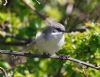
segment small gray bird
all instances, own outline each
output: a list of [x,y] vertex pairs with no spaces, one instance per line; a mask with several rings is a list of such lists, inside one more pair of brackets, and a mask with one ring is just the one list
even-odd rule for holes
[[34,48],[35,45],[36,49],[38,49],[39,52],[37,53],[41,53],[50,54],[50,55],[55,53],[61,49],[64,44],[64,40],[65,40],[64,36],[65,28],[62,24],[58,23],[55,21],[48,21],[47,19],[47,22],[48,26],[44,28],[42,32],[38,32],[36,35],[35,40],[28,45],[27,46],[25,49],[26,50],[27,49],[28,50]]

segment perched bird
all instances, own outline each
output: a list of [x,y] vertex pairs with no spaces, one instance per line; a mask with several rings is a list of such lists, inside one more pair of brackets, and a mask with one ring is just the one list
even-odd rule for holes
[[48,21],[47,19],[47,26],[42,30],[44,31],[38,32],[37,32],[36,36],[33,42],[32,42],[26,46],[25,50],[28,50],[26,51],[34,49],[34,45],[36,49],[37,49],[38,53],[45,54],[51,54],[49,55],[54,54],[61,49],[64,44],[65,37],[64,39],[64,37],[65,27],[61,24],[55,21]]

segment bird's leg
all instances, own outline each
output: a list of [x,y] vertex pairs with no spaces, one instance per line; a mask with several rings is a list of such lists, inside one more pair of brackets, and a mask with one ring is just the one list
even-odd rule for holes
[[49,53],[45,53],[44,51],[43,56],[44,57],[49,57],[51,55]]

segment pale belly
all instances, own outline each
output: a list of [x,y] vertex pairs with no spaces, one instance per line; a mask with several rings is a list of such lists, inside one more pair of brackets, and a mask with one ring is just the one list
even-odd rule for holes
[[61,49],[64,44],[64,36],[63,36],[59,38],[53,38],[49,40],[47,40],[40,36],[40,37],[37,38],[36,43],[36,47],[39,51],[41,53],[46,53],[53,54]]

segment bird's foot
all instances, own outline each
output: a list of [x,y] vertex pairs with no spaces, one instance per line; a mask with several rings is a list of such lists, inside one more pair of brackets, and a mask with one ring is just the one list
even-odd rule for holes
[[48,53],[43,53],[43,57],[49,57],[51,55]]

